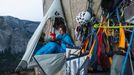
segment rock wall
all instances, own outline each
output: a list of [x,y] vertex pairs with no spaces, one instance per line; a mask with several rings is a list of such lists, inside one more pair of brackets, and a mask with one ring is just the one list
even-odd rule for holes
[[[75,41],[76,42],[74,34],[74,30],[77,24],[75,20],[76,14],[77,16],[79,12],[87,10],[88,8],[89,3],[88,0],[65,0],[61,0],[63,6],[64,14],[65,12],[65,17],[67,21],[67,22],[70,32],[71,35]],[[94,14],[96,14],[99,19],[100,17],[101,11],[100,4],[101,0],[93,0],[89,0],[91,4],[91,1],[92,1],[92,5],[91,6],[93,10]],[[43,10],[44,12],[43,12],[45,16],[45,13],[46,13],[48,9],[51,5],[53,1],[54,0],[43,0]]]

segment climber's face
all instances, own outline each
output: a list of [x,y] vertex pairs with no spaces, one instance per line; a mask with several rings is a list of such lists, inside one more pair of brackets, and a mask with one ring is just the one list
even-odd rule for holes
[[59,28],[59,32],[60,34],[64,34],[65,33],[63,29],[61,28]]

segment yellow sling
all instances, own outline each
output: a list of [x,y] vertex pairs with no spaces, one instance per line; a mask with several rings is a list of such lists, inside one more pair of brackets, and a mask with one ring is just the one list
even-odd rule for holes
[[[121,48],[125,48],[125,36],[124,29],[122,28],[123,27],[119,28],[119,46],[117,47]],[[120,27],[121,25],[122,27],[122,23],[120,23]]]

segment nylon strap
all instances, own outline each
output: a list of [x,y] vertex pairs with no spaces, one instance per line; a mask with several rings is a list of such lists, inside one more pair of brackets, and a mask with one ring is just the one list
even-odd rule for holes
[[[119,30],[119,48],[124,48],[125,50],[125,35],[124,30],[125,29],[121,28]],[[122,23],[120,23],[120,26],[122,26]]]

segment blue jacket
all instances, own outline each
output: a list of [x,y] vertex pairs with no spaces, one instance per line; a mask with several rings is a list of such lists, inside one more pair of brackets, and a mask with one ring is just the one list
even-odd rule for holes
[[66,47],[72,47],[70,48],[74,47],[74,44],[71,38],[68,34],[64,34],[64,35],[59,34],[56,39],[59,40],[60,40],[61,44],[60,48],[60,52],[66,52]]

